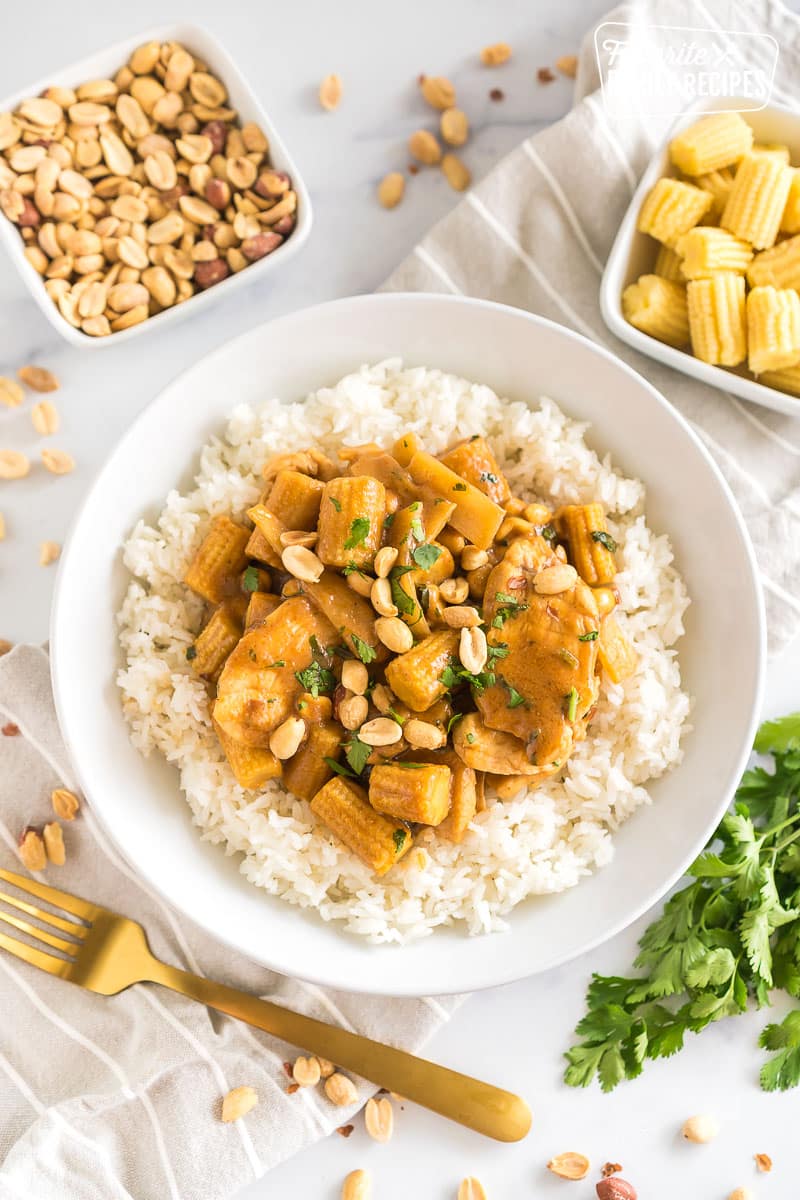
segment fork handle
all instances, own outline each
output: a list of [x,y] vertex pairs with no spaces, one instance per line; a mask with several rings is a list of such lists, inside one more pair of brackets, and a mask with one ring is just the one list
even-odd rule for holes
[[500,1141],[511,1142],[524,1138],[530,1129],[531,1113],[525,1101],[514,1094],[392,1047],[304,1015],[153,959],[149,979],[326,1059],[451,1120]]

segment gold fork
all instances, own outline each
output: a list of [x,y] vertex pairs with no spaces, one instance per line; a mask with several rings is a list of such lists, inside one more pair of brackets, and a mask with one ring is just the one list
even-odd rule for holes
[[155,982],[241,1020],[349,1070],[374,1083],[487,1136],[509,1143],[524,1138],[530,1129],[531,1114],[525,1101],[513,1094],[392,1047],[317,1020],[161,962],[150,951],[143,928],[138,923],[71,894],[0,868],[0,879],[72,916],[72,920],[38,907],[27,900],[0,891],[0,902],[43,923],[44,927],[0,909],[0,921],[59,953],[52,953],[0,931],[0,946],[31,965],[102,995],[114,995],[136,983]]

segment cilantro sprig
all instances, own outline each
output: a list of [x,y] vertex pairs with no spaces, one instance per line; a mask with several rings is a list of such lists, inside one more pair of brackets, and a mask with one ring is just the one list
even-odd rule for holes
[[[575,1030],[580,1040],[567,1051],[566,1083],[584,1087],[597,1077],[604,1092],[641,1073],[645,1060],[668,1057],[682,1048],[687,1033],[698,1033],[713,1021],[745,1012],[752,1001],[759,1007],[770,1006],[775,989],[800,1000],[800,712],[763,723],[754,742],[757,753],[773,755],[772,771],[758,764],[743,774],[733,809],[724,816],[709,844],[688,870],[692,880],[665,903],[662,915],[645,930],[634,965],[642,974],[626,977],[594,975],[586,993],[587,1011]],[[781,1022],[766,1025],[759,1042],[768,1055],[759,1077],[764,1091],[785,1090],[800,1084],[800,1008],[793,1008]]]

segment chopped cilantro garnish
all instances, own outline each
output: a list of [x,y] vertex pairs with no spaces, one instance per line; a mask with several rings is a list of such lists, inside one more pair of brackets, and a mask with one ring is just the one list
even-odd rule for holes
[[581,642],[591,642],[597,639],[599,635],[599,630],[592,630],[579,636],[578,639]]
[[442,552],[440,548],[431,544],[426,543],[417,547],[412,553],[412,557],[417,566],[424,570],[429,570],[438,560]]
[[365,574],[352,559],[342,570],[342,574],[346,577],[354,573],[361,574]]
[[376,657],[376,650],[354,633],[351,633],[351,639],[355,650],[362,663],[368,664],[374,661]]
[[468,744],[474,743],[475,739],[475,735],[469,731],[466,735],[466,740]]
[[580,664],[578,658],[567,649],[564,646],[558,649],[558,656],[568,665],[572,667],[576,667]]
[[386,515],[383,522],[385,528],[390,528],[394,521],[396,514],[393,512]]
[[370,531],[370,522],[368,518],[360,517],[356,517],[351,523],[349,535],[344,544],[345,549],[353,549],[364,543]]
[[463,684],[470,684],[480,693],[495,683],[496,677],[493,671],[489,670],[476,674],[471,673],[464,668],[457,659],[451,659],[438,678],[445,688],[451,689]]
[[303,700],[299,700],[297,704],[298,711],[304,711],[307,706],[307,701]]
[[326,656],[328,652],[327,649],[323,648],[315,634],[309,636],[309,644],[313,654],[320,656]]
[[197,651],[196,646],[192,645],[186,649],[185,656],[188,661],[191,661],[195,659],[197,655]]
[[242,582],[243,591],[251,593],[257,591],[259,586],[259,570],[255,565],[249,565],[243,573]]
[[413,615],[416,608],[414,600],[401,585],[400,579],[414,568],[407,566],[394,566],[390,573],[390,580],[392,600],[399,612],[405,615]]
[[499,629],[503,627],[505,621],[516,616],[529,607],[526,603],[521,603],[512,596],[501,592],[495,592],[495,599],[501,606],[497,611],[492,623],[492,627]]
[[330,757],[324,756],[323,760],[332,771],[336,774],[351,778],[357,778],[356,774],[347,767]]
[[557,537],[556,529],[550,522],[537,528],[537,530],[542,538],[548,542],[551,543],[555,541]]
[[402,727],[404,723],[404,718],[399,714],[390,706],[386,711],[385,715],[389,717]]
[[497,484],[499,481],[499,477],[494,473],[490,471],[485,471],[480,473],[479,478],[481,482],[488,482],[492,484]]
[[488,646],[488,664],[491,666],[496,660],[505,658],[509,655],[510,649],[507,643],[498,643]]
[[315,660],[306,668],[295,673],[297,679],[306,691],[316,698],[321,694],[329,694],[333,692],[336,682],[333,672],[323,666]]
[[572,722],[576,719],[579,694],[577,688],[573,686],[565,697],[567,704],[567,719]]
[[508,708],[512,709],[526,704],[525,697],[509,683],[504,679],[501,680],[508,691],[509,697],[507,704]]
[[446,731],[449,734],[452,730],[454,726],[465,714],[461,712],[457,712],[452,715],[448,721]]
[[617,549],[617,542],[605,531],[593,531],[591,535],[593,540],[604,546],[609,552],[614,553]]
[[340,513],[342,510],[342,506],[340,501],[334,497],[329,497],[331,503],[334,507],[336,511]]
[[396,829],[393,833],[393,837],[396,853],[399,854],[405,844],[408,835],[406,830],[401,829]]
[[372,747],[359,739],[355,732],[346,744],[345,749],[346,758],[348,763],[356,775],[360,775],[363,771],[369,757],[372,752]]
[[286,666],[285,660],[276,660],[269,664],[266,665],[265,669],[277,669],[282,668]]
[[451,490],[461,492],[467,490],[467,484],[463,482],[459,482],[452,486],[454,487]]

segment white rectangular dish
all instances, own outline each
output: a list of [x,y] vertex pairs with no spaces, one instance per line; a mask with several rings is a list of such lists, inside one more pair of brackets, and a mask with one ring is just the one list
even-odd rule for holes
[[104,337],[93,337],[70,325],[45,291],[43,279],[24,256],[25,245],[16,226],[0,214],[0,238],[39,308],[62,337],[81,348],[97,349],[119,344],[147,331],[160,330],[167,324],[227,296],[236,288],[251,283],[288,262],[303,246],[311,230],[312,212],[308,192],[295,164],[277,130],[260,103],[252,87],[216,38],[199,26],[181,22],[150,29],[102,50],[25,87],[0,101],[0,112],[13,110],[26,98],[38,95],[51,86],[74,87],[89,80],[113,77],[137,47],[149,41],[180,42],[204,60],[227,88],[231,106],[237,110],[241,123],[252,121],[259,125],[268,139],[272,166],[290,176],[297,195],[297,221],[290,237],[273,252],[206,290],[197,292],[186,301],[172,306],[138,324]]
[[[642,177],[617,233],[601,283],[600,303],[604,320],[613,333],[635,349],[705,383],[747,400],[793,416],[800,414],[800,398],[759,383],[736,370],[710,365],[696,358],[687,350],[676,349],[640,331],[625,319],[622,309],[622,291],[641,275],[652,271],[656,243],[647,235],[637,231],[637,217],[646,196],[661,176],[675,177],[679,174],[669,159],[668,142],[678,131],[687,127],[699,118],[702,106],[696,106],[681,115],[670,130],[669,137],[653,157]],[[800,165],[800,116],[775,104],[763,109],[744,113],[745,118],[754,130],[756,143],[784,143],[790,148],[793,165]],[[716,111],[736,107],[735,102],[728,100],[716,104]],[[711,107],[707,100],[702,105],[703,114]]]

